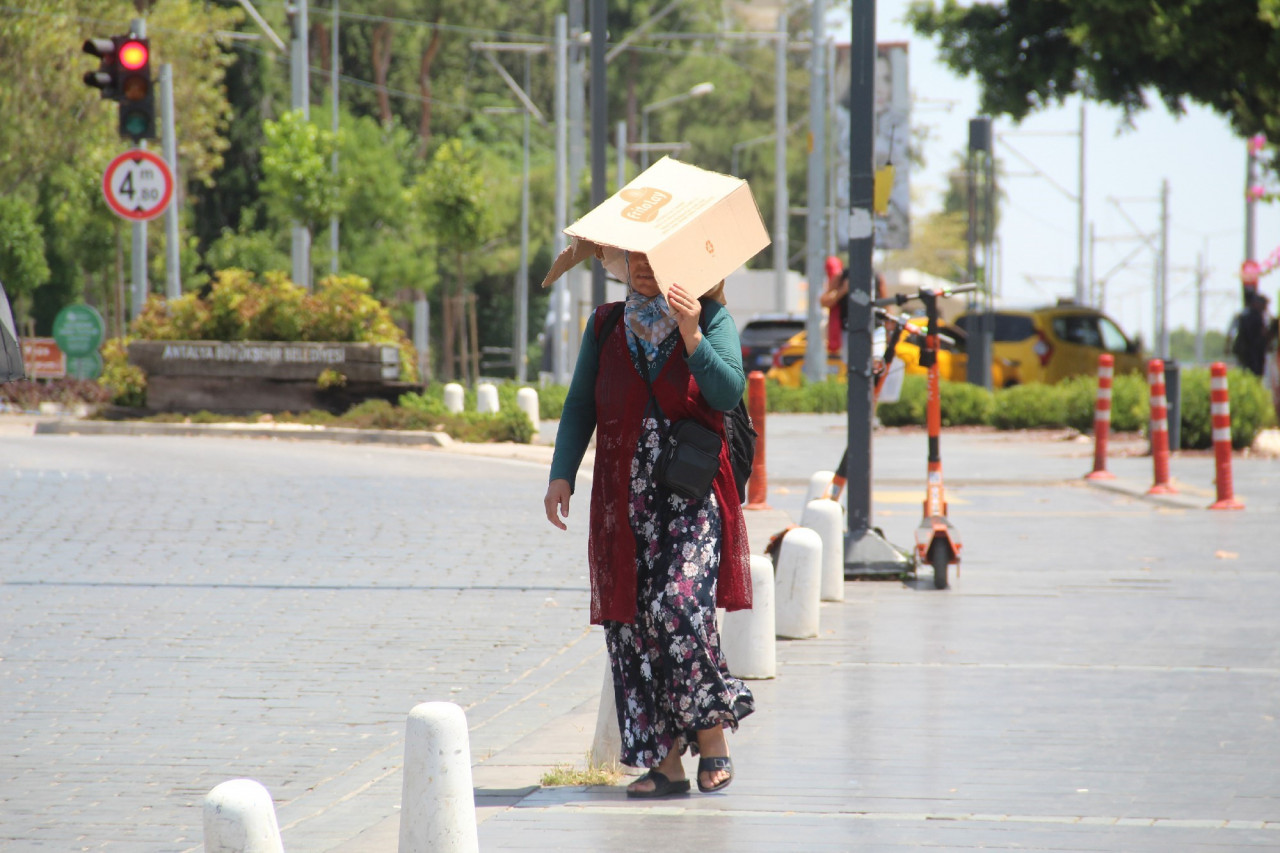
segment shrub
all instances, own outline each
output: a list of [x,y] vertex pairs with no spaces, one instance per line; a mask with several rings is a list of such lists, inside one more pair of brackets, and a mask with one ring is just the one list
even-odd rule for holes
[[1149,388],[1145,377],[1140,374],[1130,374],[1115,377],[1113,381],[1111,416],[1111,431],[1136,432],[1146,429],[1149,423]]
[[1096,376],[1075,376],[1058,383],[1057,388],[1063,401],[1065,425],[1084,433],[1090,433],[1093,429],[1096,412],[1098,382]]
[[927,399],[927,381],[924,376],[917,374],[908,374],[904,378],[899,400],[894,403],[878,403],[877,412],[880,422],[886,426],[923,425],[925,421],[925,411]]
[[132,337],[110,339],[104,344],[102,352],[104,363],[103,373],[97,381],[110,396],[111,401],[117,405],[131,407],[142,407],[146,405],[146,375],[139,367],[129,364],[127,358],[127,346]]
[[[1227,374],[1231,427],[1231,440],[1233,448],[1240,449],[1251,446],[1259,431],[1275,422],[1275,414],[1268,392],[1261,379],[1249,372],[1239,369],[1230,369]],[[1183,371],[1180,378],[1180,401],[1181,447],[1188,449],[1204,449],[1212,446],[1212,431],[1210,385],[1210,371],[1202,368]]]
[[0,384],[0,403],[25,411],[35,410],[42,402],[54,402],[70,408],[78,404],[98,404],[108,402],[110,398],[109,392],[95,381],[66,378],[49,380],[22,380]]
[[839,413],[847,410],[848,385],[844,381],[830,380],[812,384],[802,377],[800,385],[796,387],[785,387],[770,379],[766,383],[766,411],[782,413]]
[[562,413],[569,386],[556,384],[547,384],[537,389],[539,394],[539,410],[540,418],[544,420],[559,420]]
[[992,424],[1000,429],[1024,429],[1065,425],[1066,419],[1066,408],[1063,395],[1058,392],[1054,386],[1032,383],[1004,389],[995,395],[992,413]]
[[984,425],[989,423],[993,404],[993,394],[985,388],[965,382],[953,382],[943,381],[940,385],[940,411],[942,424],[946,426],[967,425]]

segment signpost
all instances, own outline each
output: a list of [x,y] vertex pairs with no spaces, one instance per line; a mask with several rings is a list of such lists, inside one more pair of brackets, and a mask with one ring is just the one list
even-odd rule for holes
[[53,336],[57,346],[66,357],[66,374],[81,379],[94,379],[101,375],[103,363],[99,350],[104,337],[105,325],[100,313],[91,306],[83,304],[65,306],[56,316],[53,325]]
[[157,217],[162,214],[170,202],[173,194],[174,182],[170,169],[162,158],[151,152],[141,149],[127,151],[113,159],[106,169],[103,180],[103,192],[109,206],[119,217],[136,222],[143,222]]

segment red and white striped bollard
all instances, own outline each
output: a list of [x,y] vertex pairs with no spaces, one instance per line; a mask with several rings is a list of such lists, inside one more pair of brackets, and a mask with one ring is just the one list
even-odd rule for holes
[[1224,363],[1216,362],[1211,365],[1211,412],[1212,434],[1215,458],[1217,500],[1208,508],[1216,510],[1244,510],[1244,504],[1234,498],[1231,456],[1232,449],[1227,368]]
[[1092,480],[1114,479],[1114,475],[1106,470],[1107,448],[1111,415],[1112,388],[1114,367],[1114,356],[1104,353],[1099,356],[1098,377],[1098,386],[1094,424],[1095,446],[1093,470],[1085,477]]
[[1154,483],[1146,493],[1150,495],[1167,494],[1175,494],[1177,490],[1170,484],[1169,461],[1168,414],[1163,362],[1159,359],[1152,359],[1148,366],[1148,377],[1150,389],[1150,444],[1154,470]]

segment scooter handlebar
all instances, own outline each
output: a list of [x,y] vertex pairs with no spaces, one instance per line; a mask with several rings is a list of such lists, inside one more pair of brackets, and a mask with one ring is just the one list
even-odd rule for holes
[[[871,303],[876,307],[881,308],[892,306],[900,306],[909,301],[921,299],[924,291],[918,291],[914,293],[901,293],[875,300]],[[978,284],[970,282],[953,286],[934,292],[938,296],[947,296],[974,291],[978,290]]]

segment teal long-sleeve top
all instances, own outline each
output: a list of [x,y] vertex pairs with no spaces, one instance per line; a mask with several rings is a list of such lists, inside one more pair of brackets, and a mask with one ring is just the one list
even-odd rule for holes
[[[728,411],[738,404],[745,391],[746,380],[741,358],[741,345],[736,327],[728,311],[716,301],[704,301],[703,306],[703,337],[694,352],[686,357],[688,366],[708,404],[718,411]],[[598,346],[592,321],[585,331],[558,429],[549,480],[565,479],[573,489],[577,472],[596,426],[595,387],[598,369]],[[681,341],[668,357],[685,357],[684,345]],[[651,363],[651,375],[656,376],[665,363],[665,359]]]

